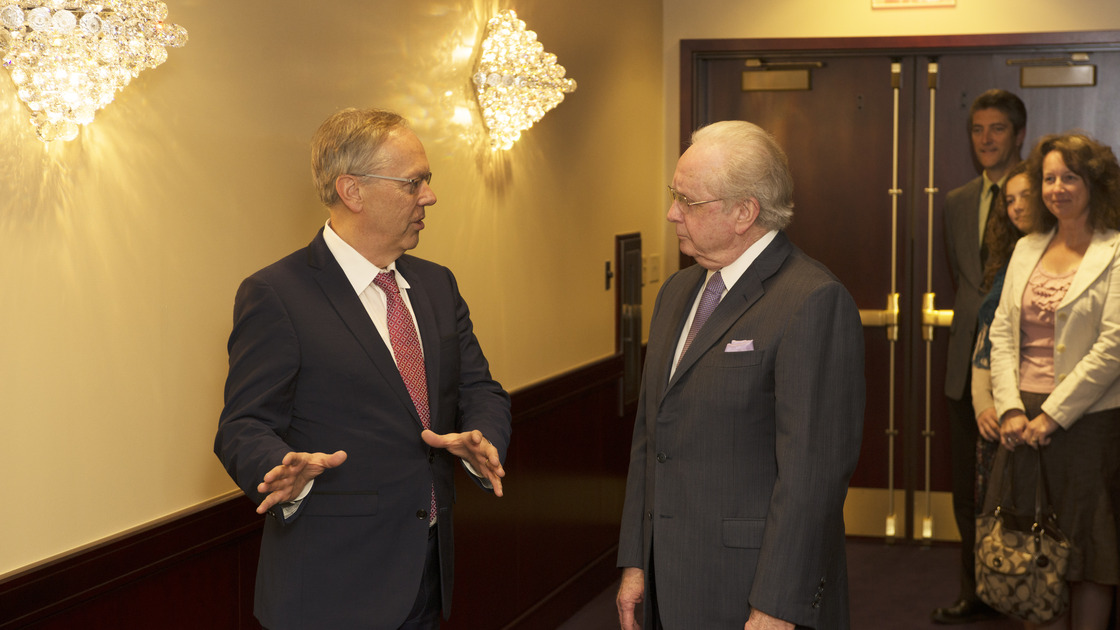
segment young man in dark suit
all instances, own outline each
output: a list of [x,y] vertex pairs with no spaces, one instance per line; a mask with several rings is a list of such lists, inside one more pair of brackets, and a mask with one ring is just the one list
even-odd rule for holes
[[1026,110],[1021,100],[1010,92],[994,89],[983,93],[974,101],[970,110],[969,129],[973,154],[982,170],[980,175],[966,184],[949,192],[946,198],[943,218],[948,260],[956,289],[950,333],[945,384],[949,413],[954,516],[961,536],[961,584],[959,597],[953,604],[933,611],[931,617],[934,622],[946,624],[967,623],[995,616],[995,612],[980,601],[975,592],[975,452],[980,422],[994,423],[998,433],[998,420],[992,415],[978,418],[973,410],[970,384],[971,362],[975,342],[979,307],[984,297],[981,287],[983,276],[982,246],[984,230],[989,211],[1002,191],[1007,172],[1020,161],[1021,148],[1025,138]]
[[230,366],[214,449],[224,467],[266,518],[256,585],[255,615],[269,630],[336,629],[438,629],[440,613],[449,615],[453,581],[453,472],[459,458],[480,485],[501,496],[504,459],[510,436],[509,397],[491,375],[452,273],[447,268],[404,254],[418,244],[427,208],[436,203],[429,164],[422,144],[400,116],[386,111],[347,109],[329,117],[312,141],[312,173],[330,218],[308,246],[245,279],[237,294],[229,346]]

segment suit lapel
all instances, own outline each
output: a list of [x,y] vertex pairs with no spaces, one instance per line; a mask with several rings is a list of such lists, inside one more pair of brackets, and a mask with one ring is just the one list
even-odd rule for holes
[[983,177],[976,177],[969,185],[965,199],[966,206],[962,215],[965,219],[959,223],[962,232],[957,236],[962,246],[967,245],[965,262],[961,267],[961,274],[967,276],[974,286],[979,287],[982,282],[982,274],[979,214],[979,205],[983,190]]
[[1062,302],[1062,307],[1075,299],[1082,293],[1108,268],[1115,256],[1117,244],[1120,240],[1120,233],[1112,230],[1101,232],[1095,232],[1070,286]]
[[391,354],[343,271],[327,246],[320,232],[309,246],[309,264],[318,283],[337,314],[356,339],[384,380],[419,424],[420,420]]

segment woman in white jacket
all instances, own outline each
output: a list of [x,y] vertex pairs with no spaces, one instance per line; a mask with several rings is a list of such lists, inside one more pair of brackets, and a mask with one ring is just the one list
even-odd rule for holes
[[[1049,497],[1061,527],[1077,549],[1067,577],[1071,584],[1071,610],[1046,628],[1105,629],[1116,584],[1120,584],[1120,547],[1117,523],[1120,509],[1120,284],[1120,167],[1110,148],[1077,133],[1043,137],[1032,153],[1029,164],[1035,232],[1020,239],[1010,261],[1000,302],[991,328],[993,389],[1002,445],[1012,451],[1023,446],[1042,449]],[[1033,454],[1015,458],[1013,476],[1018,508],[1032,507],[1036,470]]]

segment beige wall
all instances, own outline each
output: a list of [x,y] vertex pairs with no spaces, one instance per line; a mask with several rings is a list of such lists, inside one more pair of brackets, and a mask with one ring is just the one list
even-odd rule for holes
[[613,353],[613,293],[603,289],[603,262],[613,259],[613,234],[640,230],[650,244],[662,241],[660,1],[620,0],[606,10],[598,0],[520,0],[513,5],[580,87],[505,154],[487,150],[468,78],[486,19],[511,3],[492,1],[339,0],[311,5],[293,0],[168,0],[171,20],[189,29],[189,45],[169,51],[169,62],[140,76],[74,142],[45,146],[36,139],[6,73],[0,79],[0,434],[0,456],[8,472],[0,525],[0,575],[204,502],[234,489],[210,451],[223,386],[233,295],[241,278],[308,242],[327,216],[310,189],[307,141],[319,122],[338,107],[375,105],[395,109],[411,119],[430,156],[438,198],[416,253],[454,268],[496,377],[512,390]]

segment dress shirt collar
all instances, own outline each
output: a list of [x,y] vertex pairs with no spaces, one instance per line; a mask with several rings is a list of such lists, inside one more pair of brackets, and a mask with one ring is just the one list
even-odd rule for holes
[[[732,287],[749,267],[775,238],[777,234],[777,230],[771,230],[765,234],[733,262],[719,270],[725,286],[724,294]],[[705,277],[705,284],[715,271],[709,270]]]
[[[355,291],[359,295],[369,287],[378,273],[396,270],[396,261],[391,262],[384,270],[370,262],[334,232],[328,219],[324,227],[324,240],[328,248],[340,266]],[[399,272],[395,274],[398,285],[402,291],[407,290],[410,286],[407,281]]]

